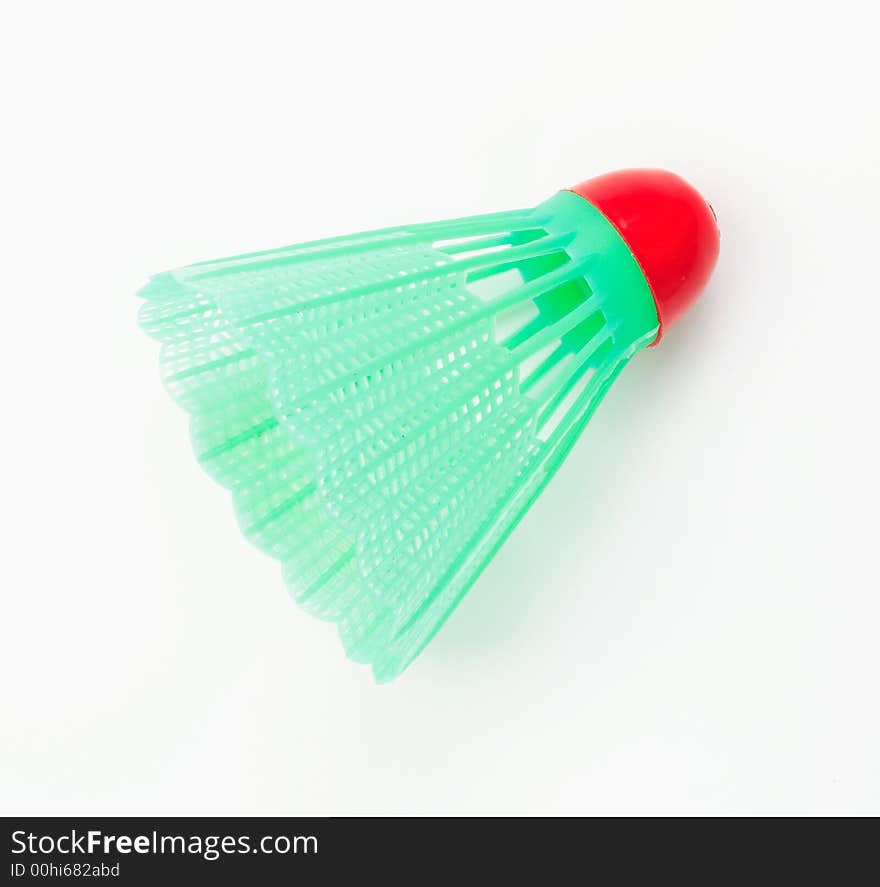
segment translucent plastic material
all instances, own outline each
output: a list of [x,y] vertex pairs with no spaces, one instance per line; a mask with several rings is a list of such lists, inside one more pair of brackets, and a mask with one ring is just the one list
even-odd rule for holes
[[155,276],[143,290],[142,326],[162,343],[161,370],[170,392],[192,416],[192,439],[198,459],[208,472],[231,490],[242,530],[257,545],[281,562],[292,595],[308,612],[336,622],[348,656],[372,665],[377,681],[391,680],[407,666],[436,632],[558,467],[614,378],[634,353],[657,337],[658,318],[647,283],[621,237],[600,212],[574,193],[562,192],[534,209],[380,231],[199,264]]

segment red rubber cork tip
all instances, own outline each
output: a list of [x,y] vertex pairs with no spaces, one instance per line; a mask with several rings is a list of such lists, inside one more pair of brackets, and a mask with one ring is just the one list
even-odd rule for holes
[[703,290],[714,267],[719,253],[720,237],[714,212],[698,191],[680,177],[670,172],[656,169],[633,169],[609,173],[586,181],[570,189],[599,209],[623,237],[644,274],[656,304],[660,325],[656,343],[669,325],[682,315]]

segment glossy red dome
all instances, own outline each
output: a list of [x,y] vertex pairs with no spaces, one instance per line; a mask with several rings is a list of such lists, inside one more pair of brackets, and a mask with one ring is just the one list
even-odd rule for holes
[[609,173],[586,181],[570,189],[601,211],[623,237],[643,272],[654,297],[660,323],[657,342],[667,327],[684,312],[702,291],[716,263],[720,244],[718,227],[713,210],[697,191],[682,178],[668,171],[655,169],[633,169]]

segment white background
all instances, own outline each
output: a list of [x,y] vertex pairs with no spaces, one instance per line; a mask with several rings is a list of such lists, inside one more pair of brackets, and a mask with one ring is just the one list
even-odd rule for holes
[[[470,3],[23,4],[2,14],[2,452],[3,492],[0,804],[3,813],[423,814],[428,813],[880,813],[880,585],[878,581],[878,228],[880,132],[876,30],[868,3],[549,2]],[[722,256],[710,287],[692,313],[625,371],[560,473],[426,652],[398,682],[377,688],[367,670],[346,661],[332,626],[306,616],[287,598],[277,565],[243,541],[225,493],[200,472],[189,450],[185,418],[158,383],[157,346],[136,328],[134,292],[151,272],[202,259],[368,228],[529,205],[598,172],[634,165],[668,166],[689,178],[713,202],[722,230]]]

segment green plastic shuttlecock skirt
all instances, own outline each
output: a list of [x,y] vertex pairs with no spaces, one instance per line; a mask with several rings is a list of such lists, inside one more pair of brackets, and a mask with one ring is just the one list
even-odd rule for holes
[[405,669],[443,623],[563,460],[613,379],[636,351],[656,339],[658,315],[644,276],[621,238],[604,216],[578,195],[564,190],[534,209],[392,229],[208,262],[157,275],[143,288],[142,327],[161,342],[161,371],[170,393],[190,413],[194,449],[204,469],[231,491],[239,521],[248,539],[281,562],[292,596],[304,609],[336,623],[349,657],[372,665],[377,680],[388,681]]

